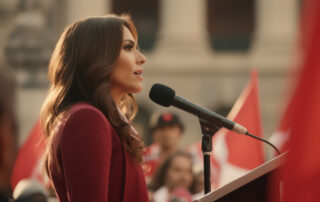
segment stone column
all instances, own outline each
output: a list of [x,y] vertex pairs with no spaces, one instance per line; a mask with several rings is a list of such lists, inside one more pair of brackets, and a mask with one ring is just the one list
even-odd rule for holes
[[274,131],[277,126],[279,119],[282,115],[282,107],[288,91],[286,91],[289,83],[288,80],[291,71],[288,69],[293,67],[293,64],[297,62],[297,44],[299,33],[299,19],[300,15],[299,2],[298,0],[256,0],[256,26],[255,39],[250,54],[251,62],[250,67],[259,69],[260,77],[260,87],[262,118],[264,121],[264,132],[266,139]]
[[85,17],[94,16],[104,15],[111,12],[111,0],[97,0],[93,1],[83,0],[68,0],[67,2],[66,0],[67,6],[67,14],[66,18],[67,24],[70,24],[75,21]]
[[174,56],[187,53],[200,55],[210,53],[209,45],[206,26],[206,0],[161,0],[161,13],[159,37],[155,50],[155,53],[158,55]]
[[255,40],[251,52],[253,66],[279,69],[279,67],[288,67],[291,57],[296,44],[297,38],[299,18],[299,5],[298,0],[256,0],[256,25]]

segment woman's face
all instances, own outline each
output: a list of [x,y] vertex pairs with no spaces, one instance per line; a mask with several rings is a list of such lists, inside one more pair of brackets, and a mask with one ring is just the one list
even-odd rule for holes
[[191,159],[188,158],[184,156],[176,156],[172,161],[170,166],[169,167],[165,177],[165,184],[170,191],[175,190],[173,189],[180,188],[189,189],[192,183],[193,178],[192,173],[192,164]]
[[128,93],[137,93],[142,90],[143,72],[142,66],[146,61],[145,56],[137,49],[137,44],[128,28],[124,26],[123,31],[123,40],[121,50],[118,58],[115,63],[115,65],[110,75],[110,87],[112,95],[116,102],[120,100],[122,96]]

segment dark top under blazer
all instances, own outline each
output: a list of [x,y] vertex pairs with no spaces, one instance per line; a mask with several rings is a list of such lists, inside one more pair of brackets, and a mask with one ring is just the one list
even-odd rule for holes
[[148,201],[147,189],[143,171],[140,165],[134,162],[133,157],[126,152],[117,133],[105,116],[97,108],[85,103],[79,103],[72,106],[54,135],[52,147],[52,155],[55,155],[58,162],[56,166],[49,158],[49,170],[59,201],[64,202],[103,202],[110,201],[114,202],[123,201]]

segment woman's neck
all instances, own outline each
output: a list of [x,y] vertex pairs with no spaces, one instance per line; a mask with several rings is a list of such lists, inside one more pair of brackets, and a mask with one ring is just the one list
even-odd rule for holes
[[124,95],[120,90],[114,89],[115,90],[111,89],[111,91],[110,89],[111,95],[113,99],[113,100],[117,106],[121,106],[120,105],[121,100]]

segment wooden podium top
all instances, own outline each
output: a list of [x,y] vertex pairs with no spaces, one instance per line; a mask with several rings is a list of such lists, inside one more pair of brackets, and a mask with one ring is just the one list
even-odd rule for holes
[[203,196],[197,200],[195,201],[198,202],[211,202],[219,199],[223,197],[245,185],[261,177],[274,170],[282,165],[287,155],[287,152],[284,153],[272,159],[257,167],[251,171],[246,174],[227,184]]

